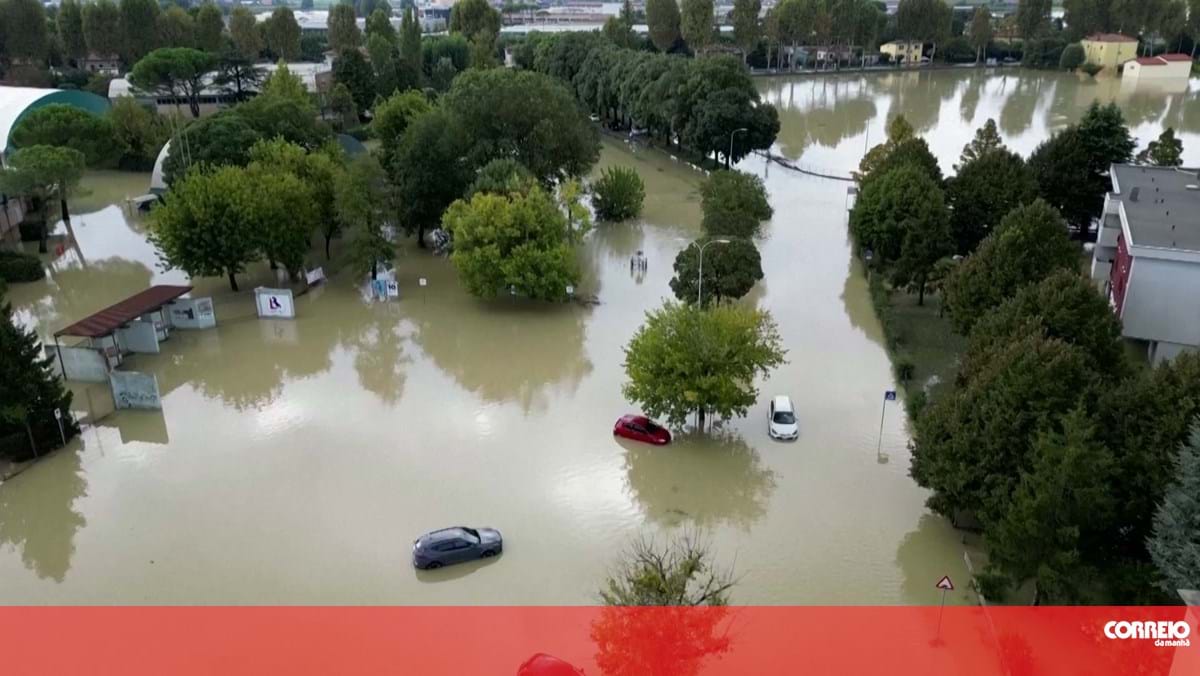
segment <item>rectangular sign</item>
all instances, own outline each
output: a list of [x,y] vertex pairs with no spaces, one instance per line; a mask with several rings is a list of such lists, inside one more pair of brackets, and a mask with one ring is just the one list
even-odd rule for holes
[[186,329],[201,329],[210,328],[216,325],[214,306],[210,297],[193,299],[179,299],[172,303],[167,309],[168,316],[173,327]]
[[114,370],[109,375],[115,407],[119,409],[161,409],[161,400],[156,377],[152,374],[128,371],[120,371]]
[[256,299],[256,305],[259,317],[280,318],[295,318],[293,295],[291,289],[283,289],[259,287],[255,289]]

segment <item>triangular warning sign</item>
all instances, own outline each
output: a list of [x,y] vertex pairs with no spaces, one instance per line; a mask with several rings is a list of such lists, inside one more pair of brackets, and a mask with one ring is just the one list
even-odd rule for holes
[[936,588],[948,591],[954,589],[953,583],[948,575],[944,575],[935,585]]

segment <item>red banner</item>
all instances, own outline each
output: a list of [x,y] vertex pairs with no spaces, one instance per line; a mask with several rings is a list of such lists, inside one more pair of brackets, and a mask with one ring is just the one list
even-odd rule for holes
[[1103,674],[1200,675],[1200,645],[1195,608],[1179,607],[986,607],[750,607],[704,608],[490,607],[0,607],[0,671],[6,674],[308,674],[363,673],[548,676],[585,673],[590,676],[816,674],[962,675]]

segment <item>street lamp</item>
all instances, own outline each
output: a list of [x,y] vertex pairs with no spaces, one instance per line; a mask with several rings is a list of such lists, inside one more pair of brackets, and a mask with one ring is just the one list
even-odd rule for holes
[[712,244],[730,244],[730,239],[714,239],[699,246],[699,260],[698,283],[698,293],[697,306],[702,308],[702,287],[703,279],[702,275],[703,267],[703,254],[706,247]]
[[730,135],[730,146],[729,153],[727,156],[727,168],[732,161],[732,157],[734,138],[735,135],[740,132],[746,132],[749,130],[743,127],[733,130]]

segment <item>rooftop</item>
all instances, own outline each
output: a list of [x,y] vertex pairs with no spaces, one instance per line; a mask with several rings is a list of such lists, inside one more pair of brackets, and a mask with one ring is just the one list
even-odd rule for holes
[[1119,33],[1095,33],[1087,36],[1086,41],[1097,42],[1112,42],[1121,43],[1136,42],[1136,39]]
[[117,303],[95,313],[55,333],[55,337],[63,335],[94,338],[106,335],[147,313],[154,311],[192,290],[192,286],[164,285],[156,285],[146,289]]
[[1193,59],[1187,54],[1165,54],[1151,57],[1140,57],[1135,60],[1140,64],[1150,66],[1161,66],[1173,62],[1189,62]]
[[1125,165],[1113,165],[1111,169],[1114,189],[1118,191],[1128,221],[1132,246],[1150,247],[1188,251],[1200,251],[1200,180],[1195,169],[1182,169]]

